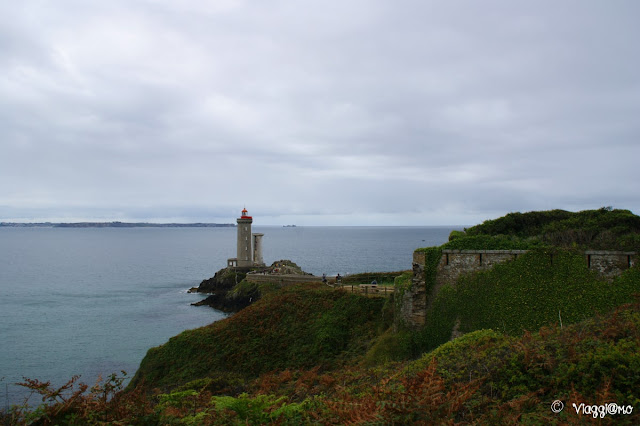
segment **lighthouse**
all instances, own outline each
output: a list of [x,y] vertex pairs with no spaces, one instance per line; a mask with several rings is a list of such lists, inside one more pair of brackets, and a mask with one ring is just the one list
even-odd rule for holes
[[252,217],[248,215],[247,209],[243,208],[241,215],[237,220],[237,258],[228,259],[228,266],[248,268],[255,266],[263,266],[262,249],[262,241],[263,233],[258,233],[252,234],[251,226],[253,221]]
[[241,213],[241,217],[236,219],[237,225],[237,267],[249,267],[253,266],[252,236],[251,227],[253,220],[251,216],[248,216],[248,212],[246,208],[244,208]]

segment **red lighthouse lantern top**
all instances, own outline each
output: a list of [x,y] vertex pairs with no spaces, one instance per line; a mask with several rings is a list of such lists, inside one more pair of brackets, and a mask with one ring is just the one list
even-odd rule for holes
[[246,208],[243,208],[241,216],[242,219],[251,219],[252,217],[247,215],[248,212]]

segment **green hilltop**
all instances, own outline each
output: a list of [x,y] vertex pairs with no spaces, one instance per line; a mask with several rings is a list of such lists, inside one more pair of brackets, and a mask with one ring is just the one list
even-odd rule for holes
[[480,250],[483,241],[512,241],[515,246],[506,248],[527,248],[526,246],[539,246],[544,245],[568,248],[586,248],[596,250],[619,250],[640,251],[640,217],[627,210],[614,209],[610,207],[604,207],[599,209],[582,211],[574,213],[562,210],[539,211],[524,213],[510,213],[500,218],[486,221],[481,224],[468,228],[463,231],[453,231],[446,248],[463,248],[463,246]]
[[[161,346],[150,349],[128,387],[122,390],[123,379],[113,375],[107,382],[62,402],[57,391],[37,382],[26,383],[51,403],[32,411],[17,407],[3,415],[17,424],[96,424],[103,421],[135,424],[572,424],[593,420],[590,406],[617,403],[617,412],[595,420],[603,423],[640,424],[640,266],[636,264],[610,282],[584,266],[584,249],[637,251],[640,247],[640,218],[627,210],[601,209],[574,213],[561,210],[510,214],[452,234],[443,246],[422,249],[429,262],[436,262],[444,249],[527,249],[528,253],[484,271],[461,276],[455,284],[440,288],[427,312],[424,328],[410,329],[397,322],[398,298],[370,298],[317,284],[303,284],[280,288],[274,284],[261,284],[257,288],[259,299],[229,318],[198,329],[185,331]],[[412,272],[397,272],[395,280],[396,296],[412,285]],[[563,412],[553,413],[550,408],[557,399],[565,404]],[[590,407],[580,415],[571,404],[584,402]],[[238,292],[248,285],[242,280]]]

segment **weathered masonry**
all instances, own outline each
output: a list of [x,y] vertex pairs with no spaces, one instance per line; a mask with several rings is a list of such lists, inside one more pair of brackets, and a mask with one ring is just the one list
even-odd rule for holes
[[621,274],[625,270],[633,267],[637,259],[636,252],[591,251],[585,252],[585,256],[588,268],[595,270],[608,279],[611,279]]
[[[427,295],[425,276],[425,253],[418,251],[413,252],[413,268],[412,289],[405,292],[401,300],[400,319],[410,326],[417,328],[424,325],[426,312],[430,306],[430,302],[444,284],[448,283],[455,284],[456,280],[463,274],[488,269],[496,264],[512,260],[527,252],[526,250],[454,250],[444,249],[436,269],[435,282]],[[588,268],[596,271],[609,280],[635,265],[637,261],[637,252],[607,251],[586,251],[584,254],[585,264]]]
[[265,283],[277,283],[283,286],[300,283],[314,282],[321,283],[323,278],[311,275],[287,274],[270,274],[250,273],[245,276],[246,282]]

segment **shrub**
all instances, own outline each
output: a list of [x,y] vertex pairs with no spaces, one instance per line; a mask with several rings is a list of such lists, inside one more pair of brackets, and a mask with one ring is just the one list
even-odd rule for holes
[[500,218],[486,221],[479,225],[466,229],[466,234],[470,236],[489,235],[495,236],[502,235],[513,236],[523,239],[535,237],[549,244],[566,247],[577,245],[583,248],[618,250],[640,250],[640,246],[637,235],[640,235],[640,217],[627,210],[612,209],[611,207],[605,207],[595,210],[587,210],[575,213],[562,210],[540,211],[524,213],[510,213]]
[[516,236],[500,235],[474,235],[472,236],[462,236],[448,242],[441,246],[442,249],[473,250],[526,250],[542,246],[542,242],[536,238],[521,238]]
[[466,231],[452,230],[448,238],[448,241],[452,241],[458,238],[465,237],[466,235]]
[[329,368],[337,366],[355,352],[364,353],[369,342],[381,329],[389,326],[389,318],[381,314],[385,300],[381,298],[365,298],[342,291],[331,289],[321,285],[306,284],[288,287],[265,295],[258,301],[234,315],[205,327],[186,331],[170,339],[166,344],[149,350],[133,380],[131,386],[144,381],[147,387],[156,386],[164,387],[175,386],[200,378],[232,373],[248,378],[253,378],[262,373],[285,368],[309,368],[319,365]]

